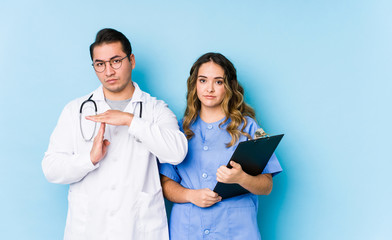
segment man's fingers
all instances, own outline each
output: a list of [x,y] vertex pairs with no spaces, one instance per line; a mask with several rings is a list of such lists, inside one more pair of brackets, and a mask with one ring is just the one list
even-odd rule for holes
[[106,120],[105,116],[97,115],[93,115],[95,116],[86,116],[86,119],[89,120],[96,122],[105,122]]
[[109,141],[105,139],[103,142],[103,150],[102,148],[103,152],[103,155],[106,155],[108,147],[110,143]]
[[98,133],[94,139],[95,143],[96,141],[101,142],[102,142],[104,138],[105,128],[105,123],[101,123]]
[[106,138],[103,142],[103,143],[105,146],[109,146],[110,144],[110,143]]
[[103,141],[103,137],[105,132],[105,128],[106,124],[105,123],[101,123],[99,132],[100,136],[102,139]]
[[105,112],[100,114],[87,116],[85,118],[92,121],[97,122],[106,122],[107,118],[106,120],[108,113],[108,111]]

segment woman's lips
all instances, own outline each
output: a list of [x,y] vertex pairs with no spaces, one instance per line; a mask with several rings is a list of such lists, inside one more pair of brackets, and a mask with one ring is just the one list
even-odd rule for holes
[[210,99],[214,99],[216,97],[214,96],[208,95],[204,95],[205,98]]

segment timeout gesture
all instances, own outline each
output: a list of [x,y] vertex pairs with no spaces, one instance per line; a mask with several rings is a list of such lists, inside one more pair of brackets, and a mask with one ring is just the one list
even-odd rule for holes
[[105,112],[100,114],[90,116],[86,116],[86,119],[96,122],[99,122],[117,126],[124,125],[130,126],[131,123],[133,119],[133,114],[127,112],[123,112],[118,110],[109,110]]
[[94,139],[93,145],[90,154],[90,159],[94,165],[103,159],[106,154],[108,147],[110,143],[107,139],[104,139],[105,128],[107,124],[120,126],[121,125],[125,125],[130,126],[133,118],[133,114],[128,113],[117,110],[109,110],[105,112],[97,115],[87,116],[86,115],[86,119],[96,122],[100,122],[101,124],[99,131],[97,135]]

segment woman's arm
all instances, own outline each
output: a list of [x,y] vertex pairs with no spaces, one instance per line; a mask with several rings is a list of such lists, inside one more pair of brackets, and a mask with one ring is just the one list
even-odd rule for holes
[[243,171],[241,165],[233,161],[230,161],[230,164],[233,168],[230,169],[225,166],[221,166],[217,171],[217,181],[224,183],[237,183],[250,192],[257,195],[268,195],[271,193],[273,185],[272,174],[260,174],[256,176],[249,175]]
[[178,183],[171,179],[161,174],[161,183],[164,195],[169,201],[177,203],[186,203],[190,202],[202,208],[209,207],[218,202],[221,201],[221,197],[218,194],[207,188],[201,189],[197,189],[197,190],[185,188]]

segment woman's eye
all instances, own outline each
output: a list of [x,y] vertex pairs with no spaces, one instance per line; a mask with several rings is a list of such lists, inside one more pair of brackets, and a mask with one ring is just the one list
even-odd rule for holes
[[216,82],[218,85],[222,85],[223,83],[223,81],[216,81]]
[[203,83],[207,81],[204,79],[199,79],[199,82]]

